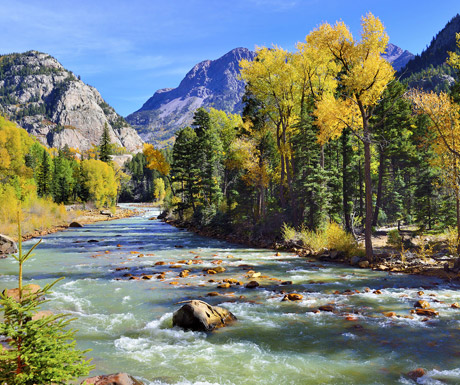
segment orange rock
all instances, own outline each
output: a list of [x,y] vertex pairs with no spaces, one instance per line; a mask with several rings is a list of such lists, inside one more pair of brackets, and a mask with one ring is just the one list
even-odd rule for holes
[[160,279],[164,279],[165,277],[165,273],[162,273],[160,274],[155,278]]
[[451,307],[452,308],[460,308],[460,305],[456,302],[452,304]]
[[216,271],[212,269],[208,269],[207,271],[206,269],[207,274],[217,274],[217,272]]
[[217,292],[210,292],[205,295],[207,296],[217,296],[221,295]]
[[224,261],[220,260],[215,260],[210,263],[214,264],[220,264]]
[[140,254],[139,253],[138,258],[144,257],[144,254]]
[[321,311],[329,312],[333,312],[334,311],[334,307],[331,305],[322,305],[324,306],[320,306],[318,309]]
[[118,249],[119,248],[123,246],[121,244],[117,244]]
[[[40,286],[35,284],[30,284],[23,286],[22,293],[22,299],[23,299],[40,291]],[[14,288],[16,289],[10,289],[6,291],[6,296],[11,297],[17,302],[19,301],[19,288]]]
[[433,309],[418,309],[420,308],[416,309],[416,314],[420,316],[433,317],[440,315],[438,314],[440,313],[436,311]]
[[153,278],[153,275],[143,275],[142,278],[144,280],[149,280]]
[[414,370],[407,373],[407,376],[415,381],[416,381],[416,379],[424,376],[425,374],[425,370],[422,368],[418,368]]
[[223,283],[219,285],[218,284],[217,288],[223,288],[227,289],[225,288],[230,288],[230,283]]
[[111,251],[107,250],[106,249],[105,254],[109,254],[110,252]]
[[424,295],[424,292],[423,291],[419,291],[416,293],[420,296]]
[[371,290],[371,289],[367,287],[363,290],[366,292],[370,292]]
[[130,254],[139,254],[139,252],[137,251],[131,251]]
[[224,281],[222,282],[228,282],[226,283],[234,284],[238,283],[238,280],[233,278],[226,278],[222,280]]
[[430,305],[427,301],[423,300],[421,300],[417,301],[414,305],[414,307],[419,308],[425,309],[430,307]]
[[170,265],[170,268],[175,268],[173,269],[180,268],[182,267],[179,265]]
[[176,281],[173,281],[168,284],[173,285],[177,285],[180,283]]
[[165,265],[166,263],[162,261],[159,261],[154,264],[156,265]]
[[385,312],[383,313],[385,317],[393,318],[397,316],[395,312]]
[[175,262],[178,264],[184,264],[188,261],[182,260]]
[[277,256],[281,256],[281,254],[282,253],[278,252],[274,255]]
[[226,269],[224,267],[220,266],[216,266],[213,270],[217,273],[222,273],[226,271]]
[[295,293],[289,293],[284,296],[283,301],[298,301],[303,299],[303,296],[301,294]]
[[188,270],[184,270],[180,272],[179,277],[183,278],[188,276],[190,271]]
[[383,293],[379,290],[374,290],[374,292],[372,293],[379,295]]

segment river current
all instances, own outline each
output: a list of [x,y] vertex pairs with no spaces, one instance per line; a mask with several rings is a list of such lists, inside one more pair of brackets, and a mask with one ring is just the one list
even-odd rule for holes
[[[98,223],[45,236],[34,257],[25,265],[26,283],[45,284],[61,276],[67,277],[58,284],[45,307],[55,312],[66,312],[77,318],[71,325],[78,330],[76,337],[79,349],[92,349],[89,355],[97,367],[90,375],[127,372],[150,384],[238,385],[275,384],[460,384],[460,309],[451,308],[451,303],[460,302],[460,288],[436,278],[394,274],[313,261],[290,253],[277,254],[271,250],[253,249],[202,237],[170,226],[158,220],[148,220],[159,212],[150,209],[137,217]],[[188,299],[198,299],[229,309],[239,320],[234,324],[211,333],[187,332],[172,327],[172,314]],[[0,261],[0,289],[17,287],[17,264],[11,257]],[[255,289],[236,286],[226,289],[217,289],[218,282],[224,278],[235,278],[245,283],[251,280],[246,276],[249,269],[268,277],[259,279],[261,286]],[[410,315],[414,303],[421,299],[428,301],[441,315],[433,319]],[[281,290],[303,294],[302,301],[283,301]],[[416,382],[407,377],[405,373],[420,367],[427,373]],[[219,259],[226,272],[208,276],[202,269],[215,267]],[[126,275],[155,275],[151,280],[129,279]],[[315,312],[319,306],[332,304],[334,311]],[[177,278],[183,269],[192,270],[187,278]],[[387,318],[383,312],[395,312],[399,317]],[[218,291],[222,295],[207,297],[207,293]],[[26,251],[33,244],[33,240],[24,243]],[[280,281],[292,281],[292,285],[281,286]],[[164,281],[155,277],[166,271]],[[165,265],[154,265],[161,260]]]

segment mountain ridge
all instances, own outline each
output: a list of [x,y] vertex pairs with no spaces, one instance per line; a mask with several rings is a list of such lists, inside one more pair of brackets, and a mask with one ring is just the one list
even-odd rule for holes
[[24,53],[15,53],[0,56],[0,109],[12,120],[36,137],[42,143],[50,147],[62,148],[66,145],[84,151],[88,150],[98,144],[105,124],[108,125],[112,143],[124,147],[131,152],[139,152],[142,148],[142,141],[135,130],[111,107],[104,100],[97,89],[84,83],[70,71],[66,69],[53,56],[37,51],[28,51]]

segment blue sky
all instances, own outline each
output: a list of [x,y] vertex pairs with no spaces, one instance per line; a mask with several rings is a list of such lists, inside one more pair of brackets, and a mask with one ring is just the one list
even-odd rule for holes
[[332,22],[343,20],[356,36],[360,32],[360,17],[370,11],[381,18],[393,43],[414,53],[420,53],[430,42],[433,36],[454,16],[460,12],[460,1],[454,0],[427,1],[399,0],[347,0],[162,0],[90,0],[0,0],[0,54],[25,51],[33,49],[46,52],[57,58],[66,68],[81,76],[82,80],[98,89],[107,102],[124,116],[138,109],[157,89],[177,86],[189,69],[202,60],[218,58],[233,48],[277,45],[292,50],[296,42],[303,40],[310,31],[324,21]]

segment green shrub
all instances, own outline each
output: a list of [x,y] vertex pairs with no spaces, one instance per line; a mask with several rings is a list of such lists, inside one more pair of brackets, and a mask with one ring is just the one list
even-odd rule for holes
[[402,244],[402,238],[398,230],[397,229],[393,229],[393,230],[388,231],[387,238],[387,245],[394,248],[399,249],[401,248]]

